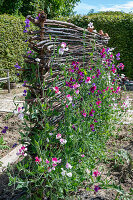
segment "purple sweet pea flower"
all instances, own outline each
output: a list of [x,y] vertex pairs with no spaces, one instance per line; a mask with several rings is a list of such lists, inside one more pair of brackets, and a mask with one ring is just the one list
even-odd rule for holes
[[21,68],[18,64],[17,62],[16,65],[14,67],[17,69],[21,69]]
[[5,133],[6,133],[6,132],[8,128],[6,125],[2,131],[0,132]]
[[97,192],[98,192],[99,189],[100,191],[101,187],[95,185],[94,189],[96,193]]
[[28,32],[26,28],[23,32],[23,33],[27,33]]
[[13,148],[17,146],[17,143],[14,143],[12,147]]

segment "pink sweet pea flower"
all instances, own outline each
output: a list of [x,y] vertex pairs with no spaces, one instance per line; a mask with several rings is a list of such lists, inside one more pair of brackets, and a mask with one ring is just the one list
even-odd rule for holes
[[86,78],[85,83],[91,83],[90,79],[91,81],[91,77],[87,77],[87,80]]
[[72,102],[72,97],[69,93],[67,96],[66,94],[66,98],[71,102]]
[[42,160],[42,159],[37,156],[36,158],[35,156],[35,162],[39,164]]
[[54,90],[56,94],[60,94],[62,92],[60,92],[58,87],[53,87],[53,91]]
[[77,81],[73,86],[74,89],[78,88],[79,86],[80,88],[80,84],[77,84]]
[[98,170],[97,170],[93,172],[93,176],[97,177],[98,176],[102,173],[98,172]]
[[79,90],[76,90],[75,93],[78,94],[79,94]]
[[108,91],[109,87],[108,88],[107,86],[106,91]]
[[49,162],[46,158],[46,163],[49,164],[50,160]]
[[57,163],[61,163],[61,159],[60,158],[57,162]]
[[61,138],[61,134],[58,133],[56,136],[56,139],[60,139]]
[[58,162],[57,158],[55,157],[56,158],[52,158],[52,162]]
[[61,45],[62,48],[65,48],[66,47],[66,43],[64,42],[62,42]]
[[68,143],[66,142],[68,141],[62,138],[60,139],[60,143],[64,145],[64,144]]
[[98,106],[99,107],[101,107],[101,105],[99,106],[99,104],[103,102],[99,101],[97,101],[96,103]]
[[92,76],[93,80],[95,77],[96,76]]
[[82,153],[81,157],[85,157],[84,153],[83,155]]
[[68,105],[66,103],[66,108],[68,108]]
[[86,113],[83,112],[82,114],[85,118],[86,117]]
[[48,172],[51,172],[51,168],[49,166],[48,168]]

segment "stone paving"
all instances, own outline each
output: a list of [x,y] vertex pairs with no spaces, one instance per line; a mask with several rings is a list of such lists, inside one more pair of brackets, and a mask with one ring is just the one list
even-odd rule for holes
[[7,90],[0,90],[0,112],[13,112],[16,107],[14,103],[15,102],[17,104],[19,104],[19,106],[22,106],[24,101],[23,92],[24,88],[20,85],[17,85],[16,89],[11,90],[11,91],[9,94]]

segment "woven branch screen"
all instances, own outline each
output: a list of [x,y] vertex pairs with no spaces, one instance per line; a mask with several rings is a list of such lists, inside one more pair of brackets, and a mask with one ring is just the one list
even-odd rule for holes
[[[96,32],[91,32],[86,29],[81,28],[71,23],[54,20],[47,19],[45,14],[42,11],[37,20],[29,16],[26,17],[35,25],[36,25],[38,30],[34,31],[29,31],[28,34],[30,35],[29,42],[29,46],[35,53],[34,57],[29,56],[25,55],[25,61],[28,67],[22,69],[25,77],[29,76],[32,79],[34,79],[33,83],[32,80],[26,83],[25,86],[28,87],[31,94],[29,99],[27,99],[29,106],[37,102],[37,98],[38,96],[41,102],[49,102],[49,106],[51,105],[50,102],[54,102],[51,109],[53,110],[58,109],[59,115],[49,120],[53,123],[57,123],[63,116],[63,111],[60,105],[60,100],[63,99],[65,94],[63,92],[64,80],[65,78],[63,74],[64,66],[65,64],[65,70],[67,70],[67,65],[71,65],[72,61],[79,62],[79,68],[88,68],[89,64],[94,65],[98,58],[98,52],[100,52],[101,48],[108,43],[109,37],[103,36]],[[57,94],[53,98],[49,98],[47,94],[47,90],[53,87],[54,83],[62,91],[61,94]],[[91,56],[93,50],[93,63],[90,63]],[[68,45],[64,50],[61,46],[61,44]],[[38,63],[37,57],[40,61]]]

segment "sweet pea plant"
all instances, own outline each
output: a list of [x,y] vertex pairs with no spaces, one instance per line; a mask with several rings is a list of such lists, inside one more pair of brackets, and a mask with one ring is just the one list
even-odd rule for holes
[[[27,199],[42,199],[46,197],[53,200],[58,199],[70,199],[70,195],[74,195],[80,186],[81,188],[87,179],[88,185],[87,189],[96,192],[100,190],[110,188],[114,186],[108,179],[102,179],[102,172],[98,167],[100,163],[106,156],[106,142],[112,133],[112,128],[122,114],[126,109],[120,99],[121,88],[118,84],[119,76],[116,71],[125,67],[122,63],[115,65],[115,59],[119,59],[120,55],[118,54],[115,56],[111,53],[109,48],[103,48],[97,55],[98,61],[94,62],[92,53],[91,64],[84,68],[80,63],[74,60],[70,63],[68,59],[65,63],[61,65],[61,72],[64,78],[62,82],[63,87],[59,88],[58,84],[60,80],[58,76],[47,87],[47,83],[44,82],[42,86],[43,95],[52,100],[48,101],[45,97],[43,104],[37,94],[36,97],[36,101],[29,105],[26,101],[23,108],[18,108],[16,113],[23,121],[23,129],[20,133],[22,137],[21,141],[23,145],[17,154],[25,158],[17,164],[18,174],[14,174],[14,177],[10,172],[10,184],[15,183],[17,189],[23,188],[27,192],[26,195]],[[60,46],[57,56],[62,56],[65,51],[69,51],[67,44],[63,43]],[[30,85],[40,84],[39,72],[38,77],[31,80],[30,78],[25,80],[24,87],[28,81]],[[31,97],[31,91],[24,90],[24,95],[26,100],[32,98]],[[55,102],[60,104],[60,109],[53,108]],[[53,123],[56,118],[60,118],[57,123]],[[123,192],[119,187],[115,186],[115,189]],[[39,69],[39,64],[40,60],[37,60],[38,64],[37,69]],[[51,68],[51,77],[53,74]],[[35,69],[36,65],[32,68]]]

